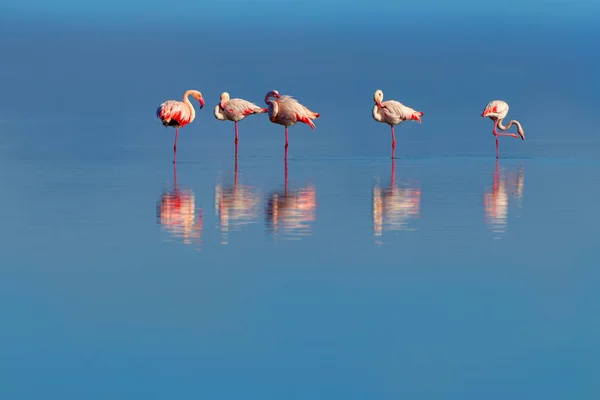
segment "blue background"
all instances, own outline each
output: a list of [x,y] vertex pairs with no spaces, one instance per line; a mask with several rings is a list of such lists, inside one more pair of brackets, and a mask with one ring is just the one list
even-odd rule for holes
[[[65,399],[193,398],[304,399],[311,398],[530,399],[599,398],[598,298],[600,150],[596,121],[600,67],[598,5],[591,2],[511,1],[496,3],[467,1],[373,2],[291,1],[269,2],[182,1],[25,2],[5,0],[0,4],[0,237],[0,396],[7,399],[37,399],[50,396]],[[258,204],[244,225],[230,216],[228,229],[215,206],[217,192],[234,184],[233,123],[217,121],[211,113],[222,91],[259,103],[271,88],[293,96],[320,115],[314,132],[302,124],[290,128],[289,192],[315,187],[314,219],[274,234],[268,215],[268,201],[284,191],[283,128],[255,115],[240,123],[239,185],[250,188]],[[156,204],[173,189],[172,130],[163,127],[153,113],[163,100],[180,98],[186,89],[201,89],[207,105],[179,135],[177,173],[179,188],[194,194],[195,213],[203,215],[201,238],[190,243],[159,221]],[[409,207],[404,192],[388,191],[381,236],[376,233],[373,206],[376,190],[391,187],[390,128],[371,119],[372,93],[380,87],[386,96],[424,112],[423,124],[406,123],[396,127],[395,187],[419,192],[419,212],[402,218]],[[486,103],[498,98],[510,103],[509,119],[516,118],[525,126],[526,141],[501,138],[499,163],[495,162],[491,121],[479,117]],[[491,194],[496,201],[496,215],[483,202]]]

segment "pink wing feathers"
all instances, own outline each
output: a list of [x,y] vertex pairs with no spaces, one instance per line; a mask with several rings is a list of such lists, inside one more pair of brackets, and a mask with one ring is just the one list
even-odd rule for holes
[[157,117],[162,120],[164,126],[182,126],[188,124],[191,120],[191,113],[187,105],[180,101],[170,100],[163,103],[158,107],[157,112]]
[[409,107],[405,106],[399,102],[393,100],[382,102],[382,104],[385,108],[382,108],[386,117],[392,120],[400,121],[415,120],[421,123],[421,118],[419,118],[425,114],[423,112],[417,111]]
[[241,115],[246,116],[252,114],[262,113],[267,112],[267,108],[262,108],[255,104],[249,101],[242,99],[235,98],[229,100],[225,105],[224,112],[228,117],[241,116]]
[[301,104],[295,99],[288,95],[284,95],[276,100],[279,106],[279,113],[282,113],[286,115],[290,118],[295,120],[309,125],[314,131],[316,125],[311,121],[314,119],[319,118],[320,114],[313,112]]
[[509,108],[507,103],[503,101],[499,100],[493,100],[488,103],[483,111],[481,116],[484,117],[488,116],[497,117],[503,114],[503,112],[505,117]]

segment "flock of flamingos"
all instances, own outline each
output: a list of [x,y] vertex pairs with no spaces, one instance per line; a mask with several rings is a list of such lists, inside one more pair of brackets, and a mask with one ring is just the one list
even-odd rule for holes
[[[283,191],[271,193],[268,197],[265,214],[266,222],[272,232],[277,233],[281,230],[294,231],[299,235],[310,234],[310,223],[315,220],[316,204],[316,191],[313,185],[292,192],[288,188],[288,128],[300,122],[315,129],[314,120],[320,117],[319,113],[312,111],[288,95],[280,95],[277,90],[270,90],[265,97],[266,109],[246,100],[231,97],[226,91],[221,94],[220,101],[214,108],[214,117],[222,121],[233,121],[235,125],[235,171],[233,187],[215,186],[215,209],[223,235],[221,243],[226,244],[228,230],[256,221],[261,198],[249,187],[238,184],[237,154],[239,137],[237,124],[249,115],[267,113],[271,122],[285,126],[285,187]],[[175,237],[183,238],[184,243],[199,242],[203,228],[203,214],[196,211],[195,198],[191,190],[178,188],[175,165],[179,129],[195,120],[196,112],[188,97],[192,95],[200,104],[200,110],[205,104],[202,93],[196,90],[189,90],[184,93],[183,101],[167,100],[159,106],[156,113],[164,126],[175,128],[174,157],[174,190],[162,194],[157,207],[157,216],[160,224]],[[372,212],[374,236],[381,236],[385,225],[392,230],[406,229],[406,220],[419,217],[422,191],[417,187],[396,187],[395,182],[395,161],[392,161],[392,175],[390,187],[384,189],[377,187],[373,190]],[[374,101],[372,116],[375,121],[387,124],[391,127],[392,141],[392,160],[395,160],[395,136],[394,127],[405,121],[416,121],[420,123],[424,113],[394,100],[383,101],[383,91],[376,90],[373,97]],[[484,193],[484,207],[487,218],[496,233],[503,233],[508,207],[508,180],[501,175],[497,163],[492,188]],[[498,136],[504,136],[525,139],[524,131],[519,121],[511,120],[506,126],[501,122],[506,118],[509,108],[507,102],[495,100],[487,104],[480,117],[489,117],[494,123],[493,134],[496,140],[496,159],[498,159]],[[523,190],[523,172],[521,168],[514,182],[516,196],[520,200]],[[507,131],[512,125],[516,125],[518,134],[497,132]]]
[[[300,103],[290,95],[280,95],[277,90],[271,90],[266,95],[264,100],[268,108],[263,108],[247,100],[236,98],[231,99],[227,91],[221,94],[220,102],[214,107],[214,116],[219,120],[233,121],[235,125],[235,142],[237,155],[238,135],[238,123],[249,115],[267,113],[271,122],[285,126],[285,157],[287,161],[288,147],[288,128],[299,122],[309,125],[314,131],[315,127],[313,120],[319,118],[320,114],[312,111]],[[175,127],[174,158],[175,163],[179,128],[191,123],[195,118],[196,112],[188,96],[194,97],[200,104],[200,110],[204,107],[205,102],[201,92],[194,90],[189,90],[184,93],[183,101],[171,100],[166,101],[159,106],[156,113],[164,127]],[[395,139],[394,126],[406,121],[416,121],[420,123],[423,112],[417,111],[394,100],[383,101],[383,93],[380,89],[374,92],[374,103],[372,114],[375,121],[390,125],[392,136],[392,158],[395,158]],[[504,136],[525,139],[524,131],[519,121],[511,120],[505,127],[502,122],[507,115],[509,107],[506,102],[499,100],[493,100],[487,104],[481,116],[490,118],[494,123],[493,134],[496,140],[496,158],[498,158],[498,136]],[[516,125],[518,135],[513,133],[500,133],[496,130],[506,131],[514,124]]]

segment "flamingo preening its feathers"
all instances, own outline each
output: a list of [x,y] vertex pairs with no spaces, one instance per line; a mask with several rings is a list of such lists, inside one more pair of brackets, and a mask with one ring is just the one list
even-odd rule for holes
[[225,120],[233,121],[235,124],[235,136],[236,154],[237,156],[238,134],[238,122],[242,120],[249,115],[256,114],[265,113],[269,110],[266,108],[262,108],[252,102],[242,99],[237,98],[231,99],[229,93],[223,92],[221,95],[220,102],[214,107],[214,115],[216,119],[224,121]]
[[[320,117],[320,114],[310,110],[295,99],[288,95],[280,95],[277,90],[272,90],[265,95],[265,102],[268,106],[268,111],[269,119],[271,122],[285,126],[286,141],[285,144],[285,158],[287,161],[288,145],[288,128],[299,122],[309,125],[314,132],[315,124],[311,121]],[[272,97],[276,100],[271,100]]]
[[406,106],[399,102],[394,100],[390,100],[383,102],[383,92],[380,90],[376,90],[374,94],[374,99],[375,103],[372,112],[373,118],[378,122],[385,123],[391,126],[392,138],[392,158],[395,158],[395,148],[396,144],[395,137],[394,126],[406,121],[414,120],[421,123],[421,118],[425,113],[418,111]]

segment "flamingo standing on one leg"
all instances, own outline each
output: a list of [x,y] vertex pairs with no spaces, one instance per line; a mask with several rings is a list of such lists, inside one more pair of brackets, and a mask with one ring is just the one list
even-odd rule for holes
[[195,110],[188,97],[190,95],[200,102],[200,109],[204,108],[205,102],[201,94],[202,93],[196,90],[187,90],[183,96],[183,101],[169,100],[162,103],[158,108],[156,112],[157,116],[165,127],[172,127],[176,128],[176,132],[174,146],[174,162],[176,162],[176,156],[178,133],[178,129],[192,122],[195,118]]
[[[488,103],[480,117],[489,117],[494,123],[493,135],[496,137],[496,158],[499,158],[498,141],[498,136],[509,136],[511,137],[525,139],[524,131],[520,123],[516,120],[510,120],[507,126],[502,126],[502,121],[507,115],[509,108],[508,104],[506,102],[499,100],[495,100]],[[517,127],[518,135],[511,133],[498,133],[497,128],[503,131],[508,130],[514,123]]]
[[399,102],[394,100],[390,100],[383,102],[383,94],[382,90],[375,90],[374,97],[375,104],[372,111],[372,115],[375,120],[379,122],[385,123],[391,126],[392,138],[392,158],[395,158],[395,149],[396,143],[395,139],[394,126],[408,120],[415,120],[421,123],[421,118],[425,113],[418,111],[406,106]]
[[225,120],[234,121],[235,125],[235,150],[237,156],[238,144],[238,122],[242,120],[249,115],[263,113],[267,112],[268,108],[262,108],[251,102],[246,100],[237,98],[231,99],[229,93],[223,92],[220,99],[220,103],[215,106],[214,115],[218,120]]
[[[315,126],[312,120],[320,117],[320,114],[312,111],[305,107],[292,97],[288,95],[280,95],[277,90],[272,90],[265,95],[265,102],[268,106],[268,114],[271,122],[285,126],[286,141],[285,144],[285,160],[287,160],[288,148],[288,128],[299,122],[309,125],[314,132]],[[269,100],[272,96],[276,100]]]

